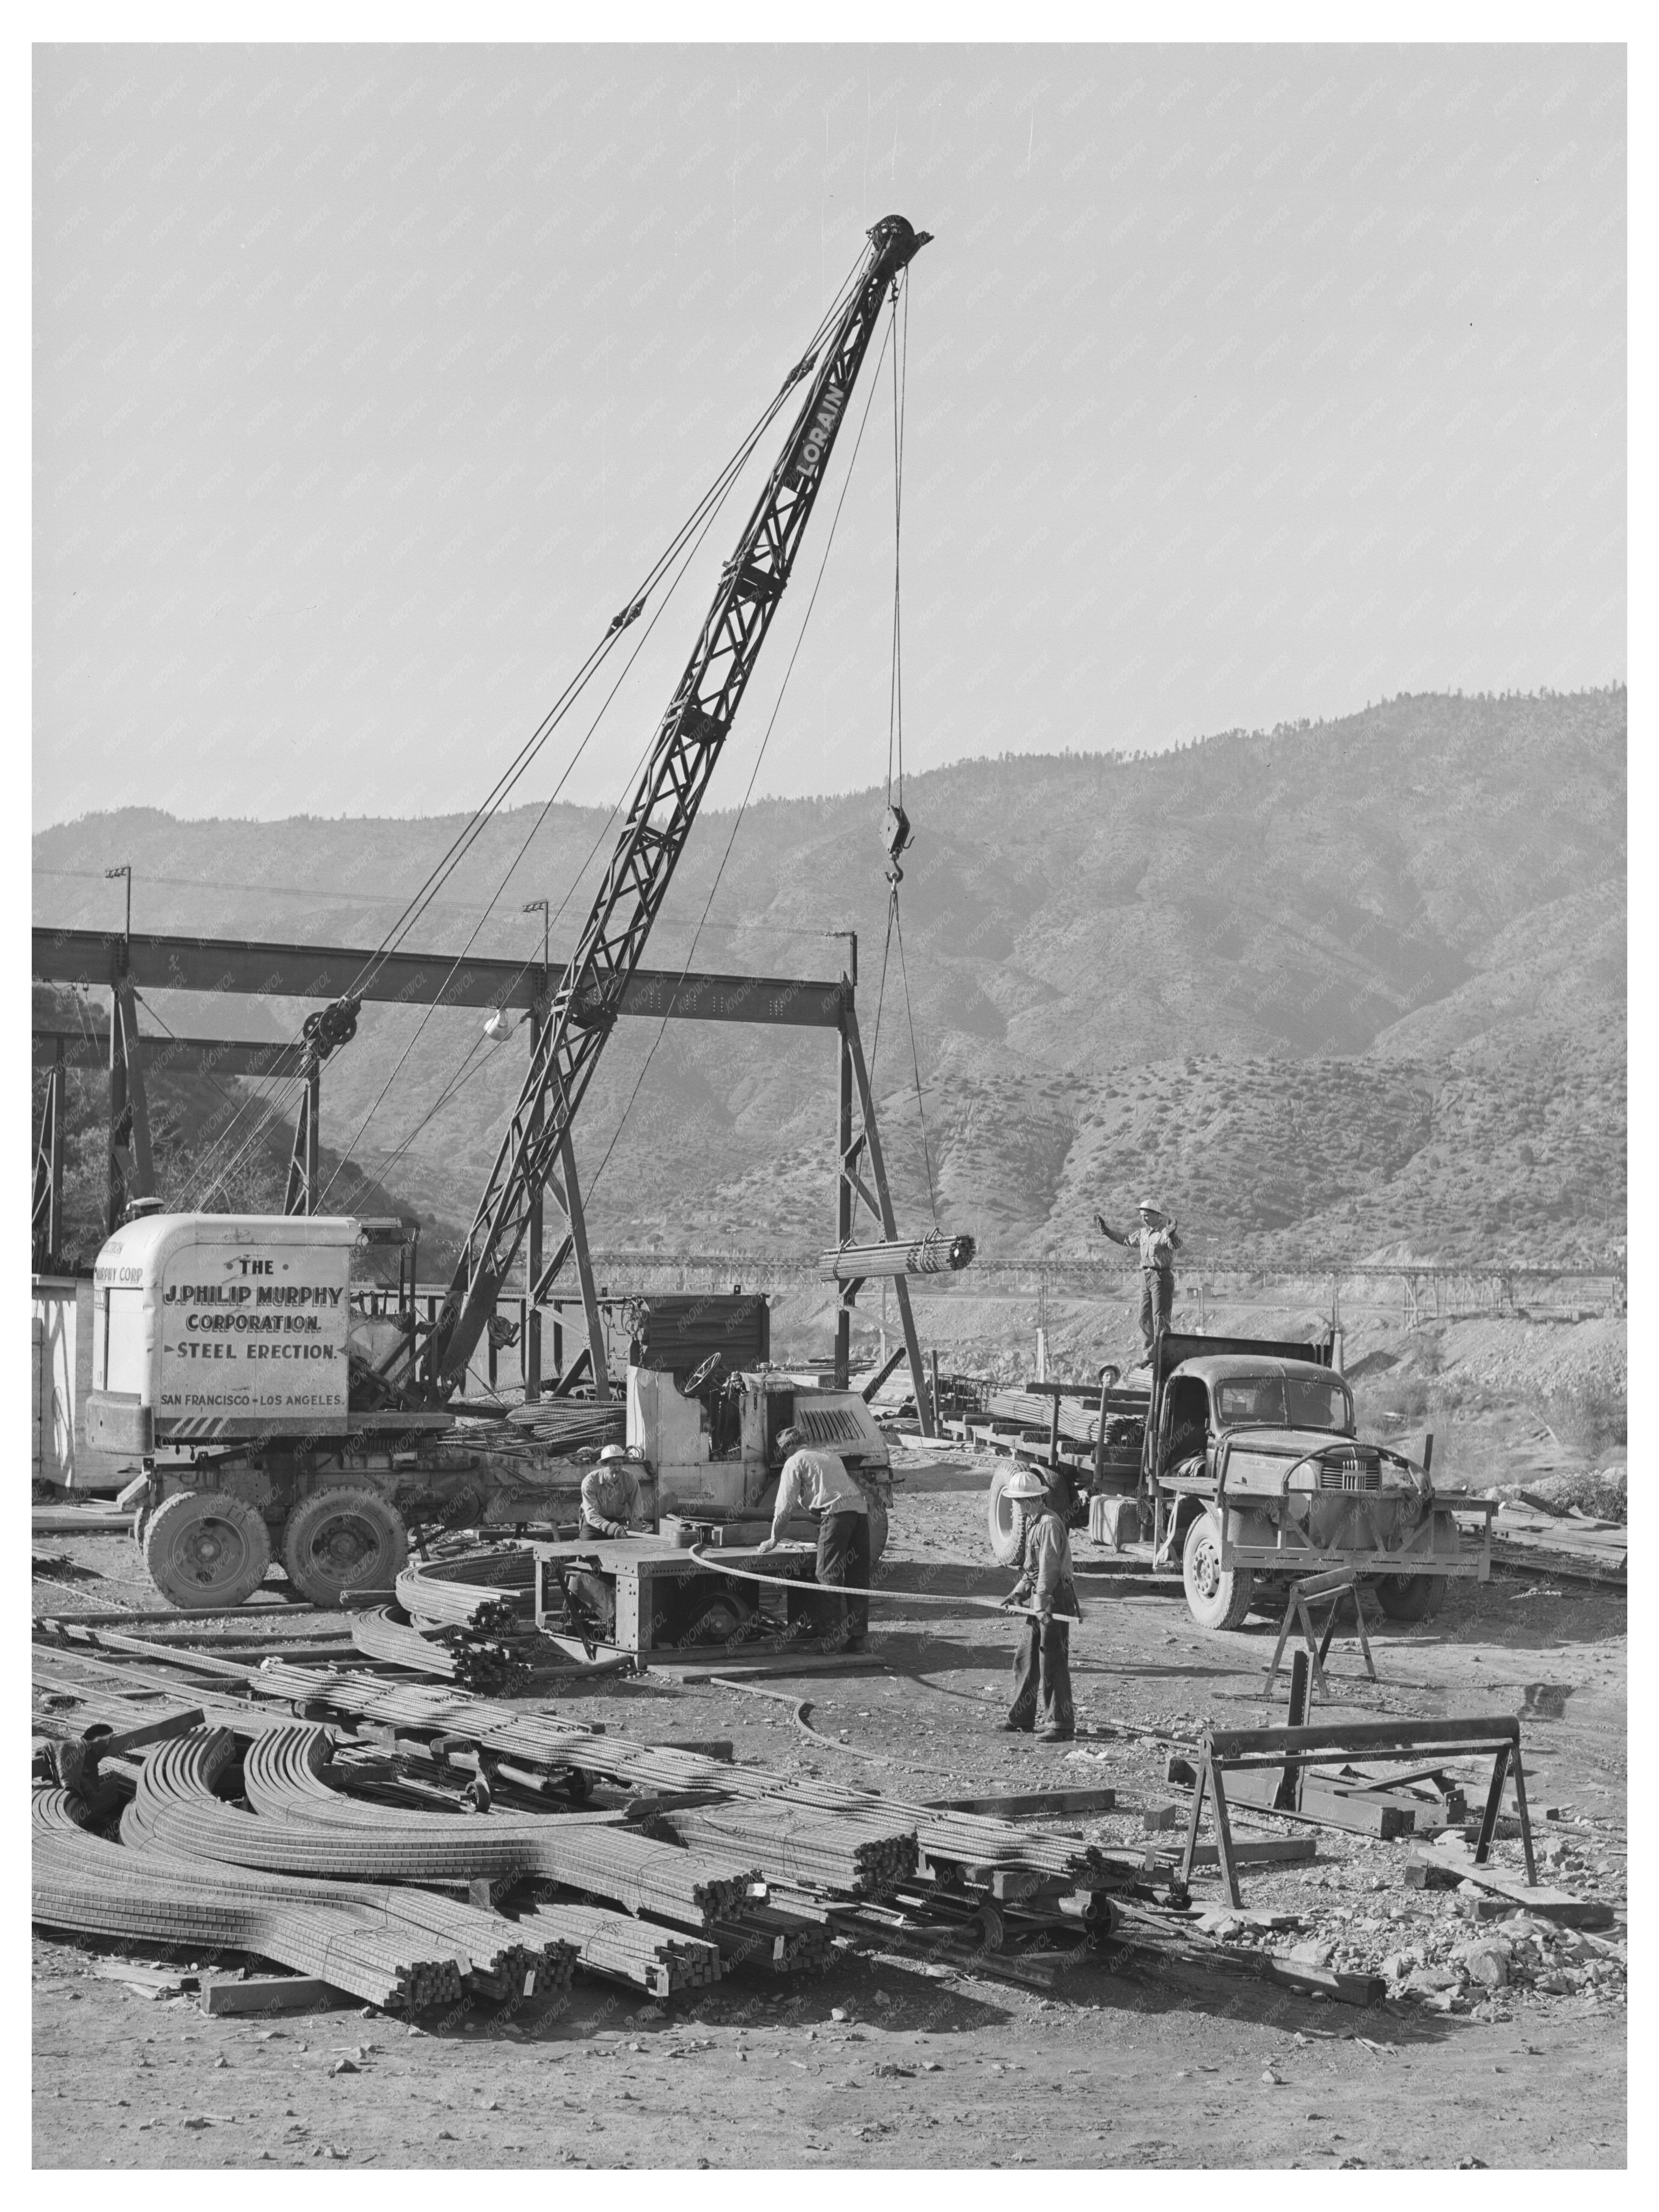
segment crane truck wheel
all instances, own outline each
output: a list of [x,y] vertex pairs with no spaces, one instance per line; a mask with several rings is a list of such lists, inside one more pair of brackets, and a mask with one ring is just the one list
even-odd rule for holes
[[1007,1493],[1018,1468],[1000,1467],[993,1473],[988,1498],[988,1526],[993,1555],[1000,1565],[1012,1566],[1018,1563],[1021,1547],[1022,1518],[1017,1501]]
[[396,1577],[408,1561],[408,1536],[402,1516],[390,1502],[373,1491],[340,1486],[316,1493],[292,1509],[283,1533],[283,1558],[291,1580],[307,1599],[321,1607],[340,1607],[348,1594],[391,1591]]
[[1400,1575],[1378,1577],[1372,1585],[1382,1613],[1391,1620],[1414,1624],[1433,1618],[1439,1613],[1447,1595],[1448,1577],[1442,1576]]
[[157,1589],[179,1609],[210,1612],[244,1603],[263,1582],[271,1560],[270,1537],[260,1513],[240,1498],[210,1492],[178,1492],[144,1515],[140,1540],[147,1568]]
[[1213,1630],[1236,1630],[1243,1624],[1254,1595],[1255,1577],[1250,1571],[1221,1567],[1221,1531],[1212,1513],[1206,1511],[1197,1516],[1188,1528],[1184,1544],[1182,1565],[1184,1590],[1189,1611],[1197,1624]]

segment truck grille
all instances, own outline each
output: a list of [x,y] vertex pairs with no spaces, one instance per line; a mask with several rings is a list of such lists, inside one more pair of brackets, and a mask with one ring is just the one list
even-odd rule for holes
[[1350,1452],[1327,1455],[1321,1459],[1318,1469],[1318,1486],[1321,1490],[1355,1492],[1374,1492],[1381,1489],[1381,1463]]

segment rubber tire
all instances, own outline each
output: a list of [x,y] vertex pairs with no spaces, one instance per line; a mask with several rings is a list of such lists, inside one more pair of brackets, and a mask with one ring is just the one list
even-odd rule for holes
[[873,1498],[870,1501],[868,1516],[869,1528],[870,1571],[872,1577],[888,1543],[890,1529],[890,1518],[887,1507],[881,1500]]
[[258,1511],[240,1498],[208,1491],[182,1491],[173,1494],[145,1516],[142,1547],[146,1566],[155,1588],[180,1610],[208,1613],[243,1604],[264,1581],[272,1559],[269,1530]]
[[[386,1498],[369,1489],[341,1486],[316,1493],[295,1507],[287,1518],[283,1534],[283,1555],[291,1581],[307,1599],[322,1607],[340,1607],[348,1592],[390,1590],[408,1559],[408,1534],[402,1516]],[[317,1547],[331,1522],[356,1524],[342,1533],[344,1540],[330,1554],[319,1557]]]
[[141,1555],[144,1554],[147,1531],[154,1510],[147,1502],[141,1504],[135,1509],[131,1530],[133,1540]]
[[1248,1570],[1221,1571],[1218,1562],[1220,1532],[1212,1512],[1199,1513],[1188,1528],[1183,1545],[1182,1565],[1183,1584],[1189,1613],[1199,1625],[1210,1630],[1237,1630],[1245,1620],[1254,1594],[1255,1576]]
[[998,1468],[992,1474],[987,1503],[988,1528],[993,1555],[1000,1565],[1012,1566],[1018,1558],[1020,1545],[1020,1519],[1016,1501],[1006,1497],[1007,1488],[1020,1470],[1011,1467]]
[[1419,1623],[1434,1618],[1440,1611],[1447,1595],[1449,1578],[1444,1576],[1379,1576],[1370,1584],[1383,1615],[1390,1620],[1405,1623]]

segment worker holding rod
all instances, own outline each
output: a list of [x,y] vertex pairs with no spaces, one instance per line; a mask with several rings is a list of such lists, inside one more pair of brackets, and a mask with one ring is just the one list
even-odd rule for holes
[[1006,1609],[1023,1608],[1027,1615],[1014,1662],[1014,1696],[1002,1729],[1006,1732],[1034,1732],[1040,1698],[1044,1723],[1042,1741],[1069,1741],[1075,1734],[1075,1715],[1069,1667],[1069,1619],[1081,1618],[1069,1547],[1069,1522],[1076,1496],[1069,1473],[1063,1468],[1026,1467],[1007,1487],[1023,1521],[1019,1553],[1022,1577],[1003,1602]]
[[[818,1517],[816,1579],[825,1589],[836,1592],[848,1585],[860,1591],[869,1588],[872,1560],[868,1499],[860,1484],[837,1453],[819,1448],[808,1448],[800,1430],[788,1426],[776,1438],[777,1448],[786,1454],[769,1536],[757,1549],[764,1554],[778,1548],[791,1515],[799,1507]],[[823,1648],[828,1651],[855,1652],[862,1649],[868,1626],[868,1598],[836,1595],[828,1601]]]

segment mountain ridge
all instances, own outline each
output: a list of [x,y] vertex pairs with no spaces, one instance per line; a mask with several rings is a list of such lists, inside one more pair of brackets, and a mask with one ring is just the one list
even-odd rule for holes
[[[976,1231],[988,1253],[1089,1249],[1094,1211],[1125,1212],[1150,1176],[1191,1231],[1273,1264],[1315,1236],[1354,1255],[1407,1243],[1425,1255],[1604,1255],[1624,1238],[1625,690],[1604,691],[1522,697],[1411,695],[1330,722],[1223,733],[1164,754],[988,755],[909,778],[904,799],[915,826],[876,1038],[887,906],[878,837],[881,790],[756,802],[744,816],[711,808],[693,835],[645,957],[653,967],[833,975],[846,951],[831,932],[860,932],[860,1021],[876,1066],[888,1159],[907,1222],[940,1214]],[[823,1034],[678,1023],[621,1024],[577,1125],[595,1242],[810,1249],[832,1221],[833,1049]],[[103,866],[133,862],[135,926],[187,933],[372,945],[467,817],[183,821],[131,809],[37,833],[36,918],[56,926],[106,926],[115,906]],[[433,1014],[390,1102],[369,1124],[362,1164],[442,1221],[467,1219],[522,1073],[522,1042],[481,1051],[476,1017]],[[604,809],[517,807],[493,822],[410,941],[420,949],[538,957],[541,919],[518,911],[533,894],[555,899],[554,957],[568,950],[609,848]],[[366,1006],[357,1039],[325,1073],[325,1129],[346,1149],[420,1017]],[[453,1105],[397,1151],[468,1051],[481,1065]],[[903,986],[908,980],[930,1143],[924,1164]],[[488,897],[528,836],[531,852],[487,918]],[[210,1019],[236,1035],[239,1008],[211,1006]],[[303,1008],[271,1001],[270,1013],[291,1028]]]

